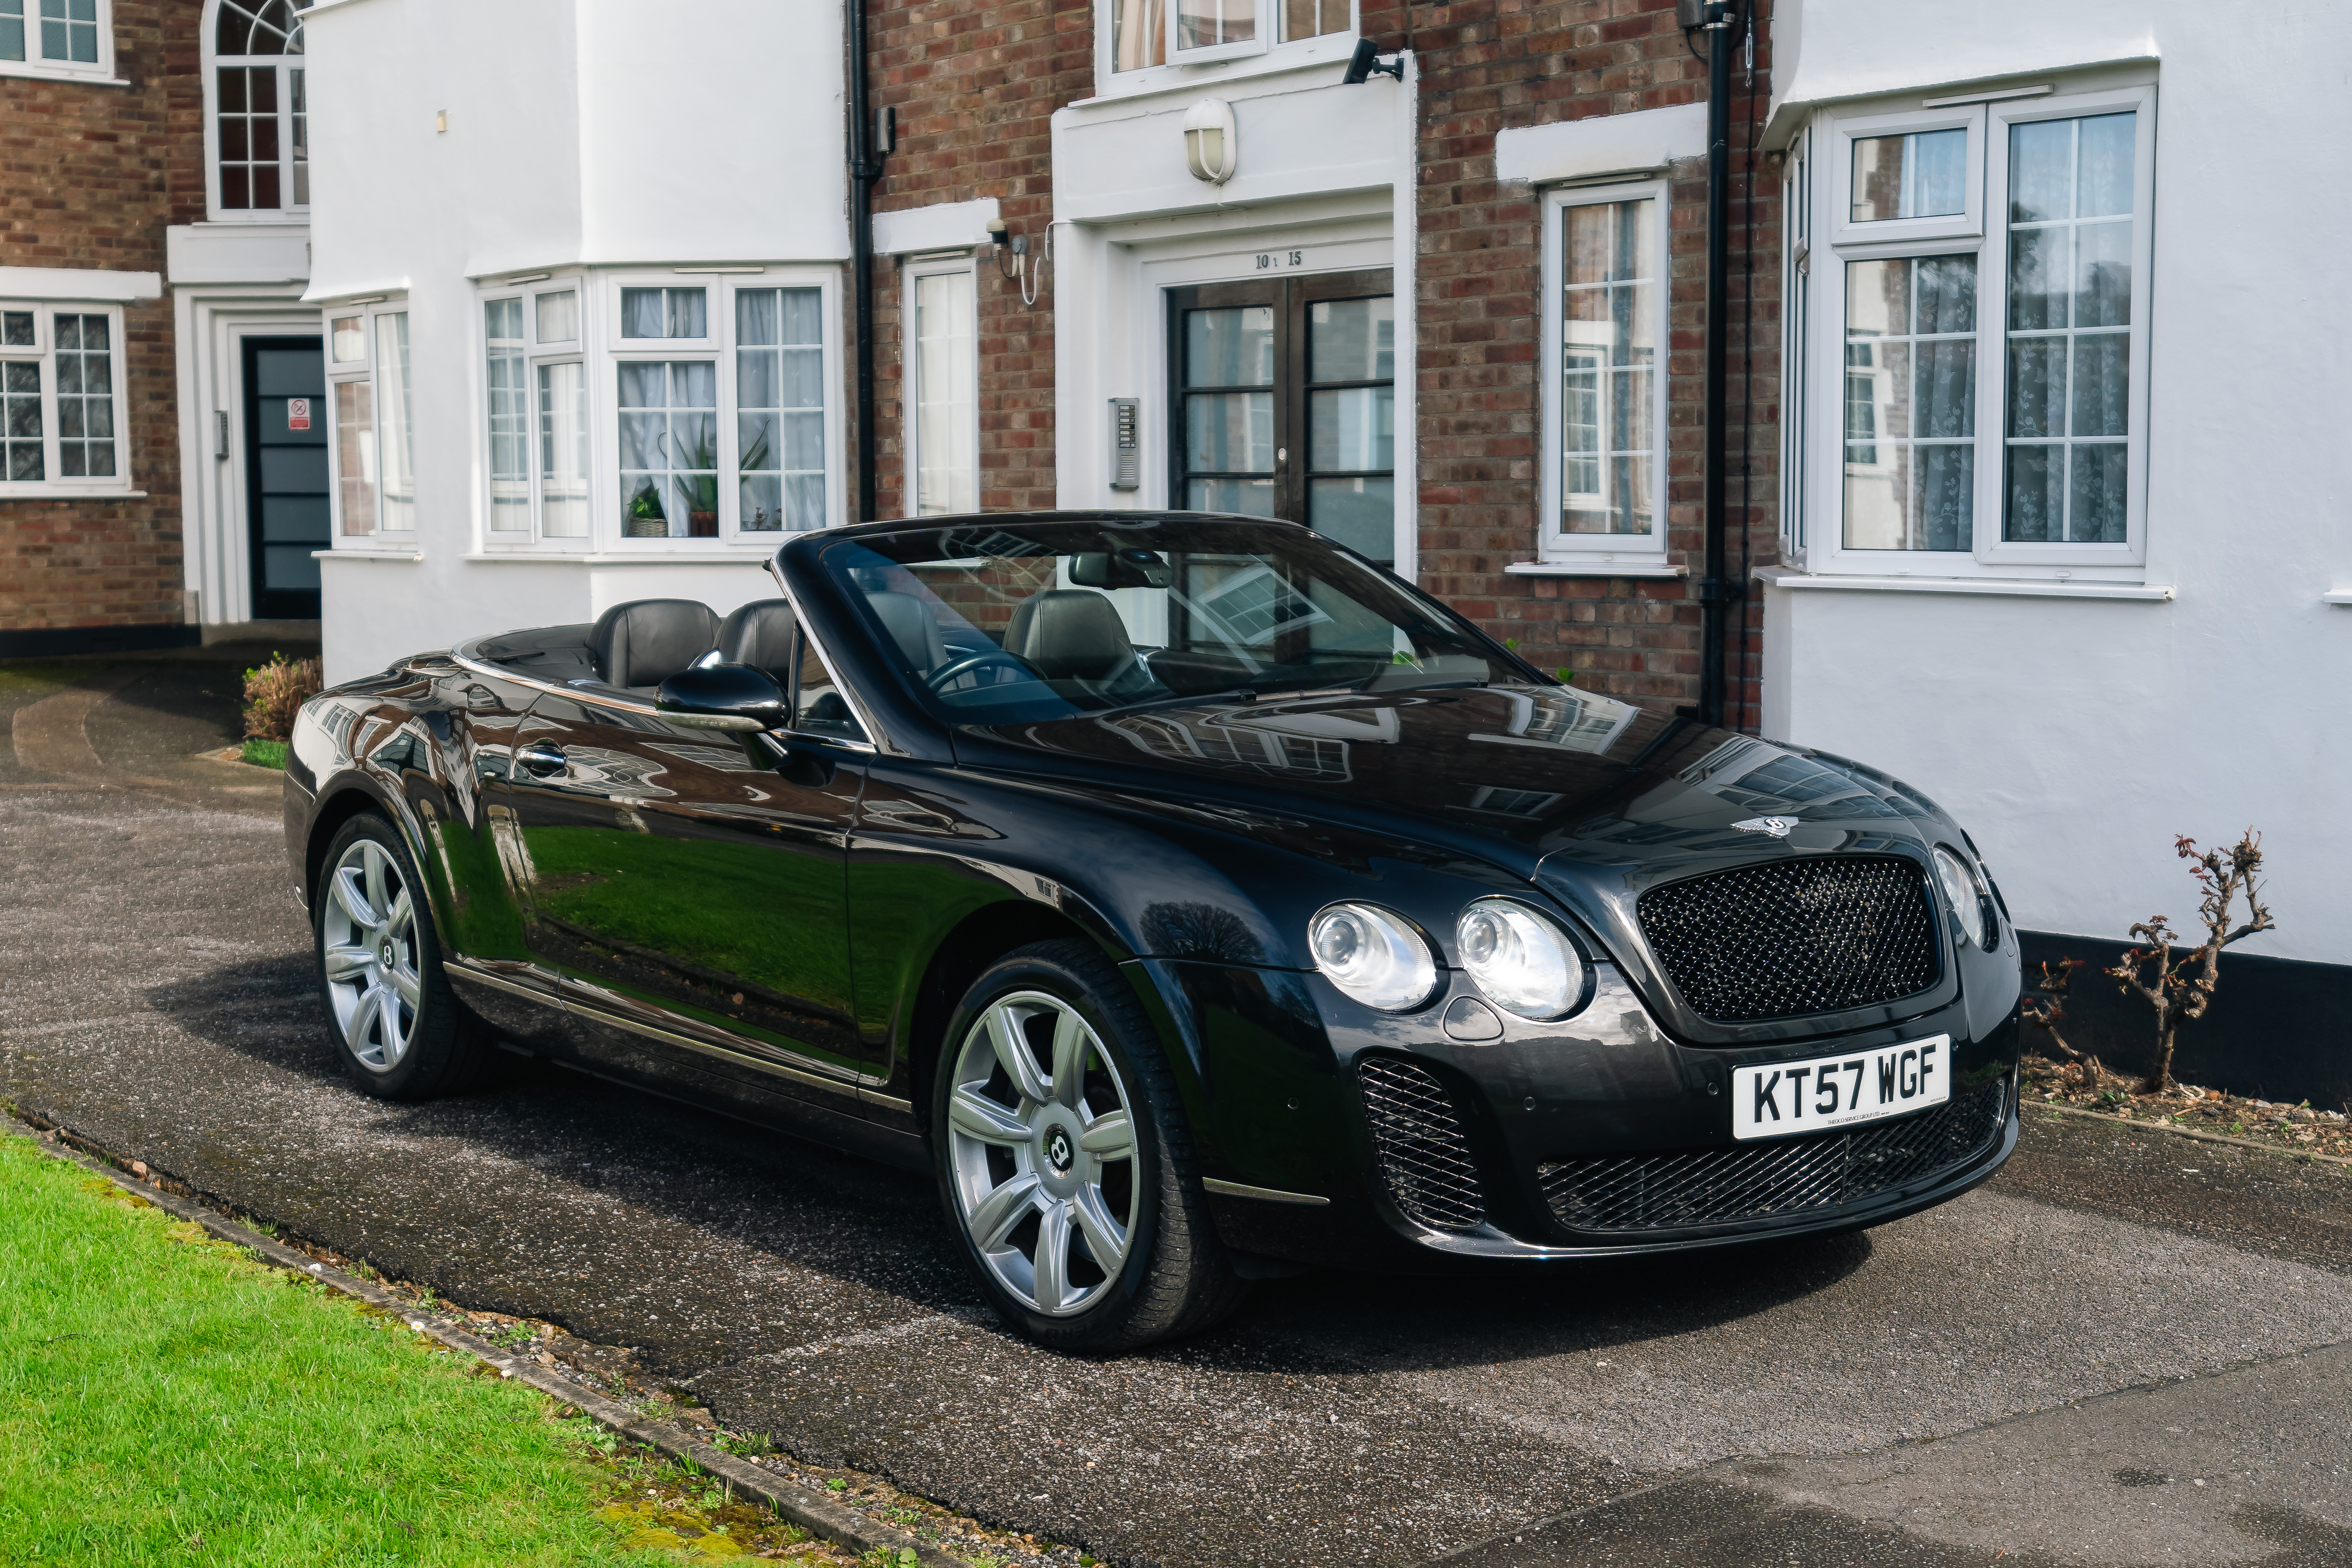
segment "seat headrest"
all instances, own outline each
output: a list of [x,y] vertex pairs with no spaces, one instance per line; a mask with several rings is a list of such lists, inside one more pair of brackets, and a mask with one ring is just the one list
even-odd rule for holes
[[644,599],[614,605],[598,617],[590,634],[589,647],[599,679],[610,686],[631,689],[654,687],[689,667],[713,647],[719,619],[704,603],[682,599]]
[[940,668],[946,659],[946,647],[941,628],[922,600],[914,595],[894,590],[867,592],[866,597],[907,667],[922,674]]
[[775,675],[781,683],[789,667],[796,625],[790,601],[778,598],[751,602],[734,610],[720,624],[715,643],[722,661],[750,665]]
[[1003,645],[1048,679],[1106,679],[1133,658],[1132,645],[1114,605],[1103,595],[1085,589],[1056,589],[1038,593],[1016,607]]

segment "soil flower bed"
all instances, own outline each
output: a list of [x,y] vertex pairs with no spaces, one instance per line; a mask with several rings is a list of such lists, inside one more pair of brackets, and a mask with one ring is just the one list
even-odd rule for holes
[[2141,1079],[2108,1071],[2094,1058],[2066,1064],[2030,1054],[2023,1060],[2021,1099],[2027,1103],[2063,1104],[2148,1122],[2167,1124],[2265,1142],[2291,1152],[2352,1159],[2352,1121],[2342,1108],[2324,1108],[2233,1096],[2222,1090],[2179,1084],[2163,1095],[2141,1094]]

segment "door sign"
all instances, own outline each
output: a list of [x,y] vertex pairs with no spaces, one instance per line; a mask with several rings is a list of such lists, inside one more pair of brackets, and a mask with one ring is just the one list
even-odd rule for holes
[[308,431],[311,426],[310,402],[309,398],[297,397],[287,399],[287,426],[289,431]]

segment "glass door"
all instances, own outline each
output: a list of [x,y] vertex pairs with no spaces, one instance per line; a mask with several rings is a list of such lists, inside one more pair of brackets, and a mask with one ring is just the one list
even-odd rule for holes
[[320,570],[311,552],[331,547],[328,410],[321,339],[307,337],[245,339],[243,357],[247,443],[246,485],[250,547],[253,616],[259,619],[316,620],[320,616]]
[[1385,565],[1395,561],[1394,439],[1395,313],[1389,269],[1195,286],[1169,290],[1172,429],[1171,506],[1181,509],[1281,518],[1305,523]]

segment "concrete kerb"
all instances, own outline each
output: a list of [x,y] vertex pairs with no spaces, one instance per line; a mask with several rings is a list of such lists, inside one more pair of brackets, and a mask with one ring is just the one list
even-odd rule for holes
[[413,1308],[382,1289],[315,1260],[199,1204],[178,1196],[59,1141],[56,1130],[37,1128],[12,1109],[3,1126],[48,1157],[75,1163],[120,1188],[248,1251],[275,1267],[318,1280],[337,1291],[385,1310],[454,1351],[577,1408],[605,1428],[721,1479],[736,1491],[766,1503],[781,1517],[855,1552],[885,1552],[898,1564],[910,1551],[922,1568],[970,1568],[966,1563],[896,1529],[888,1528],[688,1435],[677,1426],[649,1420],[623,1404],[510,1354],[466,1331],[416,1318]]

